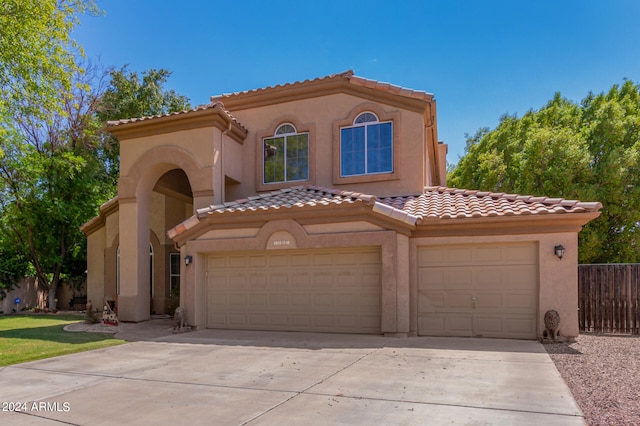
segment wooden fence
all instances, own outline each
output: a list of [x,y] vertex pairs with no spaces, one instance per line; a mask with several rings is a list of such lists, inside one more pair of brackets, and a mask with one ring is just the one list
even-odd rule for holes
[[600,264],[588,265],[579,265],[578,273],[579,303],[579,327],[582,332],[633,334],[640,334],[640,264]]

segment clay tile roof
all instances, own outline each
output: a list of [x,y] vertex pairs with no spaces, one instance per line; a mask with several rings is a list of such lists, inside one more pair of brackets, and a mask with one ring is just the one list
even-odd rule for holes
[[410,89],[384,82],[380,82],[353,75],[350,76],[350,83],[367,87],[373,88],[377,90],[384,91],[391,93],[398,94],[403,96],[426,100],[428,101],[433,99],[433,94],[427,92]]
[[374,212],[414,226],[417,218],[410,213],[386,204],[379,203],[375,196],[361,193],[309,185],[282,189],[253,196],[231,202],[211,206],[197,210],[196,214],[167,232],[168,238],[173,238],[198,224],[204,218],[236,212],[247,212],[266,211],[286,209],[307,208],[311,207],[361,203],[369,207]]
[[426,187],[423,194],[383,198],[378,201],[406,212],[411,215],[417,217],[420,222],[441,219],[450,219],[539,215],[595,212],[603,208],[599,202],[584,202],[554,198],[525,196],[514,194],[494,193],[443,187]]
[[169,113],[143,117],[131,118],[109,121],[107,123],[107,127],[110,128],[116,127],[122,125],[139,122],[159,119],[167,117],[181,115],[201,111],[213,109],[218,109],[237,125],[243,129],[247,130],[224,106],[221,102],[211,102],[207,104],[198,106],[192,109]]
[[212,96],[211,101],[225,100],[225,98],[258,94],[287,87],[293,87],[302,85],[319,83],[327,81],[344,79],[352,84],[366,87],[381,91],[429,101],[433,99],[433,94],[428,92],[410,89],[387,83],[355,76],[353,70],[347,70],[347,71],[313,79],[310,79],[255,89]]
[[299,208],[320,205],[338,205],[347,203],[352,204],[360,202],[366,205],[373,205],[375,202],[375,197],[370,195],[315,186],[298,186],[269,192],[239,200],[218,205],[214,205],[201,209],[197,210],[197,216],[201,218],[212,215],[234,212],[241,212],[287,208]]
[[168,231],[168,236],[172,238],[195,226],[204,218],[236,212],[274,211],[284,209],[310,208],[317,206],[323,206],[361,203],[366,206],[370,206],[373,212],[413,226],[417,223],[439,220],[488,218],[597,212],[603,207],[599,202],[584,202],[555,198],[524,196],[515,194],[495,193],[444,187],[428,187],[420,194],[378,198],[372,195],[317,186],[298,186],[265,193],[230,202],[198,209],[195,215]]

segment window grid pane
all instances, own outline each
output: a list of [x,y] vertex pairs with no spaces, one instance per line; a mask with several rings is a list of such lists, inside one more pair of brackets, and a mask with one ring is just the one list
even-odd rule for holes
[[266,139],[265,138],[264,143],[275,147],[276,151],[268,158],[264,160],[264,183],[268,183],[281,182],[285,180],[284,164],[285,156],[285,138],[283,137],[276,138]]
[[392,127],[391,123],[381,123],[383,124],[367,125],[367,173],[377,173],[392,172],[393,168],[392,131]]
[[352,127],[350,128],[345,128],[341,130],[341,176],[347,176],[364,174],[366,169],[365,160],[365,127]]
[[[263,181],[265,184],[292,181],[300,181],[309,179],[309,133],[294,134],[281,137],[264,139],[264,144],[273,146],[276,151],[264,160]],[[281,128],[286,127],[293,127],[284,124]]]
[[286,136],[286,162],[285,181],[305,180],[308,179],[308,134]]

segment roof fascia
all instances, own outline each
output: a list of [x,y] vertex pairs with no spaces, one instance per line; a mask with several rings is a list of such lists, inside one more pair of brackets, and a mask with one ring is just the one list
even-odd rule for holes
[[184,130],[188,130],[207,127],[214,127],[224,131],[230,129],[227,134],[238,143],[243,143],[247,135],[247,130],[242,127],[232,119],[219,108],[210,108],[202,110],[190,111],[184,113],[153,118],[112,126],[108,126],[106,130],[113,134],[121,140],[136,138]]
[[590,212],[586,213],[577,213],[555,214],[536,216],[531,215],[487,218],[453,219],[437,219],[419,223],[412,236],[417,237],[434,236],[488,235],[511,234],[548,233],[571,232],[579,232],[585,224],[599,216],[601,212]]
[[260,227],[270,221],[292,219],[303,225],[313,224],[346,222],[356,220],[364,220],[390,230],[409,236],[415,227],[398,219],[382,214],[373,212],[373,206],[362,203],[355,204],[325,206],[324,205],[308,206],[293,209],[245,211],[222,213],[215,213],[198,218],[194,216],[186,221],[193,221],[194,225],[174,236],[173,240],[178,246],[182,246],[188,241],[194,239],[208,231],[213,227],[226,229],[246,227]]
[[379,90],[361,85],[352,84],[347,77],[340,76],[333,79],[303,82],[291,85],[278,86],[257,91],[216,97],[212,99],[223,102],[225,108],[231,112],[241,110],[261,107],[288,102],[336,94],[348,94],[366,99],[375,102],[379,102],[420,113],[424,113],[430,101]]
[[111,215],[119,210],[119,206],[118,197],[115,197],[103,204],[99,209],[99,214],[84,224],[80,227],[80,231],[84,233],[85,237],[87,237],[100,229],[105,226],[107,216]]

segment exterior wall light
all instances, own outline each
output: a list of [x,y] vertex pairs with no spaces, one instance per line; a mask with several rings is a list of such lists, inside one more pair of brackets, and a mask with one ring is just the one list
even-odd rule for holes
[[187,265],[191,264],[193,259],[192,256],[188,255],[186,257],[185,255],[184,262],[185,260],[185,265]]
[[556,245],[554,248],[555,255],[560,259],[561,259],[564,257],[565,251],[565,247],[562,245]]

